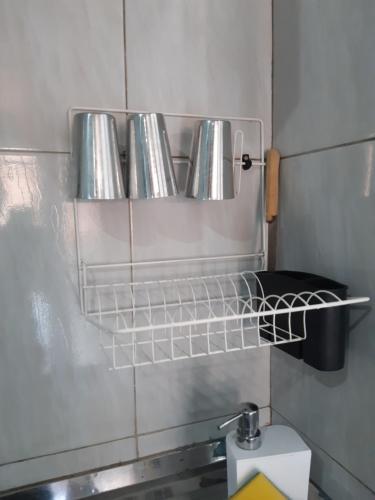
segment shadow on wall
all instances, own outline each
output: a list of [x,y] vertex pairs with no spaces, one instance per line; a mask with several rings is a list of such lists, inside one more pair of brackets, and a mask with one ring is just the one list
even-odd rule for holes
[[361,305],[349,307],[350,321],[349,327],[346,333],[346,358],[344,368],[338,371],[332,372],[321,372],[307,366],[312,372],[312,374],[319,382],[327,387],[333,387],[341,385],[348,377],[348,353],[350,349],[350,345],[351,335],[356,333],[356,330],[361,323],[366,319],[371,312],[372,308],[371,306]]
[[[318,453],[313,452],[311,459],[311,467],[314,471],[313,475],[314,479],[313,483],[315,487],[317,487],[319,491],[319,498],[322,498],[322,500],[333,500],[321,490],[318,485],[322,484],[324,483],[324,479],[327,474],[327,462],[323,460],[322,456]],[[343,482],[336,482],[334,478],[331,474],[330,479],[330,491],[340,491],[344,495],[341,500],[352,498],[351,493]],[[310,447],[312,445],[309,443]],[[306,436],[303,437],[306,439]]]
[[372,306],[370,305],[352,305],[350,308],[350,312],[351,316],[355,316],[354,317],[349,326],[349,332],[355,331],[355,330],[360,323],[365,320],[366,317],[370,314],[372,310]]
[[302,373],[306,376],[314,378],[326,387],[333,387],[340,386],[348,377],[348,356],[347,354],[350,348],[350,340],[351,334],[355,334],[355,331],[370,313],[372,309],[371,306],[350,306],[350,324],[347,332],[346,333],[346,358],[344,368],[337,371],[320,371],[310,366],[302,361],[295,361],[301,364]]
[[[190,398],[187,403],[191,408],[192,412],[191,417],[191,421],[215,418],[224,415],[235,413],[240,405],[240,394],[231,377],[217,377],[217,369],[226,371],[226,368],[215,366],[203,365],[197,366],[193,373],[192,378]],[[201,429],[200,432],[187,426],[180,429],[184,434],[183,442],[192,444],[215,438],[222,434],[213,422],[207,422],[207,426],[206,430]],[[220,360],[219,354],[217,359]],[[230,361],[229,365],[233,364]],[[224,393],[227,396],[223,397]]]
[[271,348],[273,362],[279,362],[286,366],[286,362],[289,367],[289,371],[293,372],[296,380],[303,380],[314,379],[327,388],[332,388],[341,386],[349,377],[349,371],[350,369],[348,356],[353,335],[362,335],[367,329],[361,329],[360,326],[363,322],[370,319],[369,316],[372,310],[371,306],[360,306],[355,305],[350,307],[349,326],[346,333],[346,356],[344,368],[337,371],[320,371],[308,365],[302,360],[294,358],[286,353],[282,353],[278,348]]
[[213,418],[233,412],[237,404],[239,405],[240,401],[240,395],[236,383],[235,378],[229,374],[234,371],[232,365],[236,363],[237,353],[226,354],[218,354],[211,357],[202,358],[202,363],[197,364],[195,368],[192,372],[190,402],[191,408],[193,409],[192,420],[199,418]]

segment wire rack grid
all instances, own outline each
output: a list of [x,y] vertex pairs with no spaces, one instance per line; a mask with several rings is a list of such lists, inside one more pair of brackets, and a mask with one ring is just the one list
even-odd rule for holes
[[[194,276],[179,278],[133,282],[119,282],[92,284],[85,282],[82,289],[84,310],[87,319],[99,327],[102,333],[103,347],[109,355],[112,368],[116,369],[160,363],[273,345],[277,345],[304,340],[306,336],[306,311],[363,302],[366,298],[353,298],[342,300],[330,291],[306,292],[264,296],[261,281],[253,270],[232,273]],[[88,276],[88,271],[103,270],[103,265],[84,266],[84,276]],[[118,264],[117,268],[127,268],[131,263]]]

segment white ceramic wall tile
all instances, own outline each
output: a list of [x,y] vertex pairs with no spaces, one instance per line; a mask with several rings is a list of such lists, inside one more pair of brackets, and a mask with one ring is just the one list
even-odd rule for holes
[[[281,176],[281,211],[279,221],[278,268],[301,270],[325,275],[348,285],[350,294],[375,297],[375,267],[374,263],[375,233],[375,154],[375,143],[371,142],[282,161]],[[375,354],[375,316],[371,304],[351,308],[350,328],[345,369],[338,372],[327,373],[319,372],[305,364],[275,349],[272,354],[272,406],[284,415],[317,444],[369,487],[375,489],[373,448],[370,444],[375,416],[375,406],[372,381],[375,376],[374,358]]]
[[[266,143],[270,144],[271,74],[271,2],[238,0],[229,3],[222,0],[184,0],[177,2],[162,0],[125,0],[126,18],[128,105],[132,108],[200,114],[252,116],[263,118],[266,124]],[[136,369],[137,409],[138,431],[142,433],[190,423],[228,413],[242,400],[254,400],[261,406],[269,406],[269,352],[262,350],[189,361]],[[198,202],[181,197],[150,202],[138,201],[133,203],[134,239],[134,260],[218,255],[256,252],[260,247],[259,201],[259,168],[244,173],[239,199],[223,202]],[[174,154],[186,155],[190,153],[192,125],[177,120],[167,126]],[[258,137],[253,129],[250,141],[246,140],[246,147],[251,155],[258,155]],[[176,169],[180,187],[183,192],[186,173],[186,164]]]
[[[126,18],[128,103],[129,107],[141,109],[217,115],[256,116],[266,121],[266,144],[270,145],[271,129],[271,0],[234,0],[230,2],[223,0],[181,0],[174,2],[167,0],[125,0]],[[181,124],[171,128],[184,135],[178,144],[183,154],[187,152],[191,134]],[[259,143],[254,140],[248,143],[254,151]]]
[[1,62],[0,81],[1,92],[0,97],[0,148],[32,148],[57,151],[68,151],[67,109],[74,105],[113,108],[125,106],[123,6],[122,0],[32,0],[3,0],[0,4],[0,58]]
[[[319,447],[314,444],[304,433],[300,435],[312,451],[311,471],[310,478],[314,483],[319,485],[326,495],[333,500],[339,499],[340,500],[373,500],[375,493],[371,491],[366,487],[336,461],[334,460]],[[292,425],[285,418],[276,411],[272,410],[272,424]],[[327,498],[325,497],[318,497],[312,494],[313,490],[310,484],[309,499],[311,490],[311,500],[318,498]],[[294,428],[299,432],[299,428]]]
[[[120,453],[114,442],[96,462],[95,454],[72,459],[71,466],[59,458],[49,466],[44,458],[36,459],[29,468],[13,468],[11,462],[91,445],[121,439],[134,433],[133,371],[107,372],[95,329],[86,322],[79,312],[72,200],[76,193],[76,179],[67,155],[14,155],[0,157],[0,234],[4,243],[0,250],[2,283],[7,285],[0,288],[0,319],[3,334],[0,339],[0,392],[2,401],[6,401],[0,424],[0,464],[8,487],[51,477],[96,464],[117,460]],[[271,1],[237,0],[230,5],[222,0],[170,2],[126,1],[129,106],[181,112],[259,116],[266,121],[267,145],[270,141],[271,67]],[[67,109],[71,106],[117,108],[125,106],[123,1],[78,0],[48,1],[6,0],[0,6],[0,52],[3,68],[0,78],[1,87],[0,148],[32,148],[57,151],[68,151]],[[137,369],[140,430],[146,432],[222,415],[234,409],[241,400],[254,399],[261,407],[269,404],[269,354],[267,349],[160,367]],[[134,203],[136,261],[143,258],[248,252],[259,246],[259,227],[253,228],[257,215],[259,174],[255,169],[245,175],[240,199],[220,206],[191,205],[188,200],[171,200],[137,208]],[[101,204],[79,204],[83,257],[91,262],[129,260],[129,214],[127,201]],[[171,129],[172,144],[188,155],[192,133],[177,122]],[[151,423],[145,421],[155,394],[161,399]],[[176,209],[176,218],[164,226],[161,219]],[[204,223],[200,230],[191,221],[191,216]],[[175,416],[169,417],[170,403],[178,408]],[[179,221],[189,219],[185,235]],[[251,139],[247,144],[250,154],[257,144]],[[133,440],[129,446],[129,459],[133,457]]]
[[78,201],[78,218],[80,242],[82,260],[87,263],[107,263],[126,262],[130,261],[129,209],[129,204],[128,200],[123,200],[119,201]]
[[[193,424],[170,429],[161,432],[138,436],[139,456],[146,456],[160,453],[166,450],[171,450],[209,440],[224,437],[228,431],[228,427],[220,431],[216,427],[223,422],[229,415]],[[259,415],[260,426],[270,425],[270,407],[260,408]],[[235,424],[231,427],[235,429]]]
[[267,347],[234,353],[219,354],[208,357],[136,368],[137,409],[137,429],[139,434],[162,430],[228,414],[237,410],[239,403],[246,401],[253,401],[260,407],[265,407],[269,405],[269,351]]
[[375,41],[373,22],[375,15],[375,3],[371,0],[332,0],[328,2],[317,0],[274,0],[274,101],[274,144],[286,155],[366,138],[374,136],[375,128],[375,96],[372,83],[375,75],[375,66],[373,62],[373,52]]
[[136,447],[134,438],[128,438],[113,442],[65,452],[61,453],[0,466],[0,490],[2,491],[21,486],[49,480],[59,477],[67,476],[94,469],[108,466],[109,465],[131,461],[136,459]]
[[[0,398],[2,402],[0,425],[0,464],[114,440],[134,434],[133,376],[131,371],[111,372],[106,370],[104,355],[100,349],[97,330],[84,319],[79,310],[73,205],[77,182],[75,170],[71,169],[68,155],[44,154],[30,155],[4,155],[0,157],[0,263],[1,271],[0,304]],[[87,205],[87,218],[95,219],[97,208],[94,204],[91,212]],[[101,244],[100,225],[95,225],[97,236],[96,246]],[[111,239],[108,244],[115,245]]]
[[[253,115],[265,119],[268,144],[270,136],[271,3],[257,0],[247,1],[239,0],[229,3],[222,0],[168,2],[164,0],[126,0],[127,67],[128,71],[128,105],[133,108],[205,114]],[[252,171],[244,173],[241,194],[237,200],[216,203],[192,201],[183,198],[134,203],[134,260],[203,255],[218,255],[228,253],[249,253],[259,248],[259,170],[256,166]],[[176,123],[170,134],[175,154],[189,154],[192,133],[184,124]],[[177,172],[180,190],[184,191],[187,166],[182,164]],[[253,129],[253,140],[249,140],[249,147],[258,153],[258,137]]]

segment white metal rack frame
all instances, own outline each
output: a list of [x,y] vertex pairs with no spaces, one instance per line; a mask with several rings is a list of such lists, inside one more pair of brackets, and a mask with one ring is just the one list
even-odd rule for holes
[[[350,298],[345,301],[328,291],[307,292],[265,296],[262,285],[255,271],[265,270],[267,251],[264,193],[264,128],[261,120],[253,118],[227,117],[169,113],[162,113],[167,117],[195,119],[212,118],[257,124],[259,135],[259,158],[252,164],[260,168],[260,189],[261,211],[260,215],[261,247],[258,252],[251,254],[137,262],[103,263],[87,263],[82,260],[77,201],[74,202],[81,308],[87,319],[100,329],[103,348],[108,355],[111,368],[116,369],[159,363],[300,341],[306,338],[306,312],[313,310],[359,303],[369,301],[367,297]],[[241,261],[251,262],[252,269],[219,273],[202,272],[202,268],[208,265],[236,263]],[[201,270],[187,276],[177,273],[177,277],[160,279],[165,268],[186,267],[192,265]],[[240,129],[234,133],[235,150],[233,160],[233,166],[240,164],[243,150],[244,134]],[[74,114],[78,112],[97,111],[128,114],[142,112],[134,110],[71,108],[69,112],[69,125],[71,130]],[[130,220],[130,242],[133,241],[133,224]],[[160,271],[158,279],[148,279],[155,274],[155,269]],[[241,155],[236,157],[239,142]],[[182,158],[173,158],[177,163]]]

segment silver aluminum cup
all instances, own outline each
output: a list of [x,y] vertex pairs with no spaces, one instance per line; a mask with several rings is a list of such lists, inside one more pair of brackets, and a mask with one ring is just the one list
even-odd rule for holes
[[115,200],[125,198],[125,193],[122,170],[119,152],[115,119],[112,115],[105,113],[86,112],[77,114],[74,118],[73,157],[79,169],[79,191],[78,198],[86,200]]
[[195,137],[193,149],[192,162],[188,172],[186,196],[202,200],[222,200],[234,198],[234,186],[231,130],[231,123],[228,121],[209,119],[200,121],[197,133]]
[[137,113],[129,116],[127,123],[127,150],[126,173],[126,188],[127,196],[132,199],[147,199],[168,197],[176,195],[178,192],[165,122],[163,114],[158,113]]

